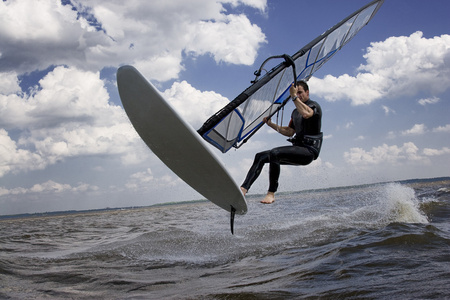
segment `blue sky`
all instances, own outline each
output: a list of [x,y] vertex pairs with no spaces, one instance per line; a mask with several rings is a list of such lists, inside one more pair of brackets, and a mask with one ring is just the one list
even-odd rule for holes
[[[212,114],[247,87],[254,78],[253,73],[267,56],[295,52],[314,38],[369,1],[356,0],[282,1],[249,0],[143,1],[43,1],[0,1],[0,215],[65,210],[148,205],[159,203],[201,199],[202,197],[181,181],[156,158],[137,136],[122,109],[115,82],[115,72],[120,65],[133,64],[157,87],[180,114],[196,129]],[[386,0],[375,18],[309,81],[311,98],[322,105],[325,139],[320,158],[307,167],[282,167],[279,191],[292,191],[417,178],[449,176],[450,154],[449,84],[450,80],[450,21],[446,15],[450,10],[450,2],[443,0],[418,1],[412,0]],[[239,185],[243,180],[256,152],[285,144],[285,139],[266,127],[241,148],[224,154],[214,150]],[[265,193],[268,185],[266,168],[249,193]],[[287,106],[285,116],[294,108]]]

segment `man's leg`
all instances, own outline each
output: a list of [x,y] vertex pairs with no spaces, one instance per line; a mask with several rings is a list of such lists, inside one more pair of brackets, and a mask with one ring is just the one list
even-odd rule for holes
[[292,146],[285,146],[272,149],[269,154],[270,167],[269,172],[269,180],[270,180],[268,192],[265,198],[260,202],[267,204],[273,203],[275,199],[274,195],[278,188],[279,183],[278,181],[280,174],[280,165],[306,165],[312,162],[314,158],[313,153],[308,149],[304,147]]
[[241,185],[241,189],[245,195],[246,193],[254,182],[259,176],[265,163],[269,163],[270,151],[271,150],[262,152],[256,154],[255,157],[253,164],[249,170],[245,180],[243,184]]

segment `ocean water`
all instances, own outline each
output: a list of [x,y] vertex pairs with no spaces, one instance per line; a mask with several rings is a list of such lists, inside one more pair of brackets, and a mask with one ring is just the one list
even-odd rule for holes
[[279,194],[276,202],[271,205],[259,204],[260,197],[248,197],[249,211],[245,216],[237,215],[235,221],[235,235],[230,234],[228,213],[207,201],[101,212],[88,212],[56,216],[0,219],[0,299],[450,299],[450,183],[448,179],[432,180],[421,180],[410,183],[391,183]]

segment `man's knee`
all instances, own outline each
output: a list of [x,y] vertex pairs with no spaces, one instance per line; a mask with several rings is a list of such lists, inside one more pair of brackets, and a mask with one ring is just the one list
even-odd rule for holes
[[254,159],[256,161],[262,160],[261,159],[261,158],[263,155],[263,153],[261,152],[257,153],[256,152]]
[[265,152],[260,152],[255,155],[255,157],[254,161],[260,163],[265,163],[269,162],[270,154],[269,155],[268,151],[263,151]]
[[272,149],[269,153],[270,162],[275,162],[279,160],[279,153],[278,149]]

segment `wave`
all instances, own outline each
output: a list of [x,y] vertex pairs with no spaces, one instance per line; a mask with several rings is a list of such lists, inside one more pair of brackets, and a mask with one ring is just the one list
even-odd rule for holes
[[426,216],[420,209],[420,203],[413,188],[397,183],[389,183],[384,185],[374,186],[375,191],[371,200],[372,203],[357,210],[354,214],[361,214],[373,220],[375,225],[386,225],[390,223],[400,222],[403,223],[427,223],[429,222]]

